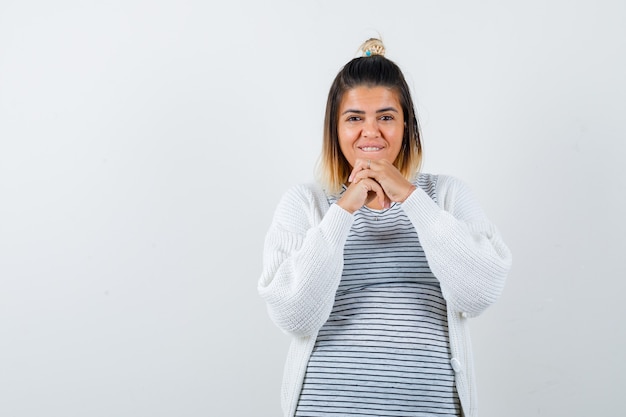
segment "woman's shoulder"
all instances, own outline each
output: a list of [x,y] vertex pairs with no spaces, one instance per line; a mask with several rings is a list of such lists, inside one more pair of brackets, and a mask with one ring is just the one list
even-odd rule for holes
[[287,206],[295,210],[318,209],[327,209],[329,204],[327,195],[320,184],[313,182],[291,185],[284,193],[279,204],[282,206]]
[[420,172],[417,176],[414,182],[415,185],[425,189],[432,187],[438,189],[445,189],[463,187],[465,186],[465,182],[459,178],[455,176],[446,174],[440,174],[426,173]]
[[302,229],[303,232],[312,225],[317,224],[324,215],[329,210],[329,203],[326,194],[320,185],[311,182],[293,185],[287,188],[280,200],[274,214],[274,221],[293,230]]
[[456,176],[445,174],[419,173],[414,183],[419,188],[423,190],[435,201],[441,204],[460,193],[464,193],[468,191],[468,188],[465,182]]
[[326,200],[327,196],[324,190],[320,184],[313,182],[309,182],[305,183],[301,183],[293,185],[288,188],[284,194],[283,198],[287,198],[304,199],[310,201],[320,200],[321,199]]

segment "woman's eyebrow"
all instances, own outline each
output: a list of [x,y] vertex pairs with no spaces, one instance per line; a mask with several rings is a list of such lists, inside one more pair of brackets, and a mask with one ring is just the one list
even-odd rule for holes
[[[391,111],[398,113],[399,113],[398,110],[394,107],[388,107],[377,110],[376,113],[381,113]],[[351,109],[347,109],[341,114],[343,115],[348,113],[365,114],[365,111],[361,110]]]
[[398,113],[398,110],[394,107],[387,107],[379,110],[377,110],[377,113],[379,113],[391,111]]
[[347,109],[341,114],[343,115],[349,113],[365,114],[365,111],[361,110],[351,109]]

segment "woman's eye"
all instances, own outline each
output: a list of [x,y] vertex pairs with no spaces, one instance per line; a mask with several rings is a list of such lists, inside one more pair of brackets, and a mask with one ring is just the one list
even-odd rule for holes
[[388,121],[393,120],[393,116],[389,115],[384,115],[379,118],[384,121]]
[[347,120],[351,122],[358,121],[359,121],[362,119],[358,116],[349,116]]

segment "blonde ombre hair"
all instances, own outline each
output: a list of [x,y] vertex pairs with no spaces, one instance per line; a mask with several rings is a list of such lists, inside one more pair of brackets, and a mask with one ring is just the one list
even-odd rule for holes
[[318,168],[318,179],[329,194],[338,194],[347,180],[352,168],[341,152],[338,135],[339,110],[341,102],[346,92],[357,87],[386,87],[395,92],[401,105],[405,122],[405,126],[401,150],[393,164],[408,180],[412,180],[420,168],[422,156],[421,134],[412,99],[408,86],[401,70],[394,62],[384,57],[384,47],[380,39],[368,39],[361,47],[363,55],[348,62],[340,71],[335,78],[330,88],[326,106],[323,137],[323,146]]

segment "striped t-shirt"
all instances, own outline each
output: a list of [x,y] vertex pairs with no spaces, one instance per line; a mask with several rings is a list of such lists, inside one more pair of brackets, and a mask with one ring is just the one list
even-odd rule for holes
[[[364,207],[355,213],[355,219],[344,249],[344,270],[331,315],[319,332],[308,365],[296,412],[296,417],[341,416],[461,416],[461,408],[454,384],[454,373],[450,364],[446,304],[438,281],[432,274],[415,230],[399,204],[394,204],[387,210],[374,210]],[[434,198],[433,189],[426,190]]]

